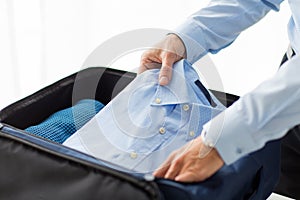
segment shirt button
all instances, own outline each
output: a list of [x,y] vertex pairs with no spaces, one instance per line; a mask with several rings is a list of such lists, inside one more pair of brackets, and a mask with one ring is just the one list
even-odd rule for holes
[[236,151],[236,153],[241,154],[242,153],[242,149],[241,148],[237,148]]
[[161,127],[159,130],[160,134],[164,134],[166,131],[164,127]]
[[190,105],[187,104],[183,105],[183,109],[184,111],[188,111],[189,110],[189,106]]
[[161,99],[160,98],[156,98],[155,101],[158,105],[159,104],[161,103]]
[[145,180],[148,181],[152,181],[156,178],[151,174],[145,174],[144,177]]
[[215,147],[214,146],[213,142],[212,141],[208,141],[206,144],[206,146],[210,147],[211,148]]
[[137,154],[136,152],[132,152],[131,151],[130,156],[132,159],[136,159],[138,155]]
[[195,136],[195,132],[194,131],[190,131],[189,134],[190,137],[194,137]]

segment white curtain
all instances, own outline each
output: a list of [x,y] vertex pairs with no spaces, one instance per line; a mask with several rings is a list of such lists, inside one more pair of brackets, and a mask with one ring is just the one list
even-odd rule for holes
[[[156,28],[171,29],[183,21],[186,17],[207,4],[208,0],[154,0],[150,1],[140,0],[112,0],[108,1],[96,0],[0,0],[0,93],[0,109],[15,101],[28,95],[80,69],[85,59],[98,45],[117,34],[139,28]],[[264,79],[274,73],[284,50],[287,45],[286,26],[289,14],[287,5],[283,4],[281,13],[272,13],[267,18],[241,36],[232,46],[218,55],[212,57],[221,74],[226,92],[242,94],[248,91]],[[118,62],[117,66],[138,66],[140,53],[138,53]]]

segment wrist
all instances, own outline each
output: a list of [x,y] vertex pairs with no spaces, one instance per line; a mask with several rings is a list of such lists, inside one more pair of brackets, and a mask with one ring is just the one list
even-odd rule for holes
[[214,145],[211,143],[207,143],[204,138],[203,135],[206,133],[202,132],[200,138],[199,136],[200,143],[199,150],[199,154],[198,154],[201,159],[205,157],[214,149]]
[[168,44],[169,42],[174,44],[175,46],[176,51],[175,53],[182,58],[186,59],[187,58],[186,51],[186,47],[183,41],[177,34],[173,33],[170,33],[166,35],[166,40]]

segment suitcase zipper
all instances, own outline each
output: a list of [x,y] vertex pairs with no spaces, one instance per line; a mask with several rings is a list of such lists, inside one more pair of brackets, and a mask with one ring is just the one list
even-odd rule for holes
[[[143,179],[140,177],[134,177],[131,175],[103,166],[98,163],[97,159],[89,155],[87,155],[78,151],[54,142],[41,137],[38,137],[32,134],[26,132],[26,133],[20,130],[10,126],[0,123],[0,136],[10,139],[35,148],[50,154],[53,154],[62,158],[77,162],[84,165],[100,170],[111,175],[129,182],[137,186],[146,190],[153,200],[157,200],[161,199],[160,193],[158,188],[156,184],[152,180],[148,179]],[[66,154],[72,152],[80,156],[73,156]],[[81,157],[84,157],[90,160],[85,160]],[[53,149],[56,148],[57,152]],[[59,151],[65,151],[63,153]],[[53,148],[48,148],[51,146]]]

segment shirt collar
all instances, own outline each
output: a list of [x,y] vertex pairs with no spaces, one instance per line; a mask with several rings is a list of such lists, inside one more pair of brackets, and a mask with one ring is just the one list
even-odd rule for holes
[[193,91],[193,89],[190,85],[190,84],[194,84],[195,81],[199,79],[197,72],[195,71],[191,65],[185,60],[181,60],[174,64],[172,78],[168,85],[164,86],[157,84],[157,88],[152,103],[152,105],[161,105],[176,104],[191,103],[195,103],[195,91]]

